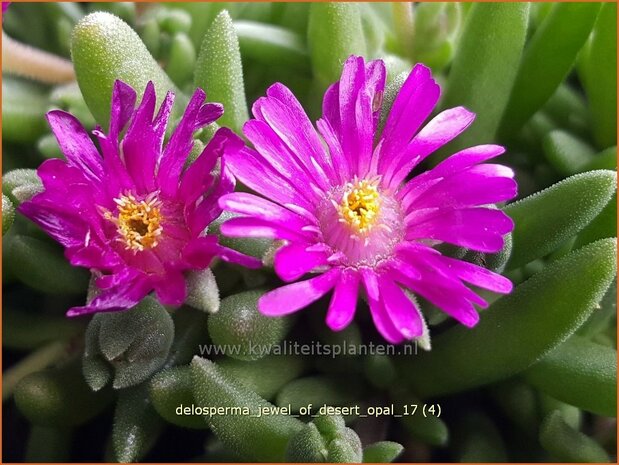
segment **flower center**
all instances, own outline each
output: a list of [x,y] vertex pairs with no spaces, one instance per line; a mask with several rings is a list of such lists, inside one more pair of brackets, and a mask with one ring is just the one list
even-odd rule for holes
[[365,180],[355,180],[355,182],[346,184],[344,193],[339,207],[340,221],[347,224],[357,233],[363,234],[369,232],[375,223],[380,211],[380,205],[381,201],[376,182]]
[[122,195],[114,200],[117,205],[118,213],[118,217],[113,217],[110,212],[106,212],[105,217],[116,224],[119,235],[119,240],[124,243],[125,249],[136,252],[156,247],[158,243],[158,239],[162,232],[163,228],[162,226],[161,203],[157,198],[155,194],[151,194],[144,199],[139,201],[130,193]]

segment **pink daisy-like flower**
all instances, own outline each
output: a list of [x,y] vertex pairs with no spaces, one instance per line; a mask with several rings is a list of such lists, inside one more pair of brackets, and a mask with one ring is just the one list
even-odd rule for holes
[[223,223],[222,232],[228,236],[267,237],[285,241],[274,255],[274,269],[281,279],[291,283],[310,271],[320,273],[317,277],[287,285],[265,294],[258,303],[261,313],[275,317],[297,311],[334,289],[326,318],[328,326],[335,331],[345,328],[354,317],[359,288],[363,286],[376,328],[388,342],[396,343],[422,336],[423,324],[421,313],[404,289],[423,297],[466,326],[473,327],[480,319],[473,303],[483,308],[488,304],[464,283],[506,294],[513,288],[509,280],[482,267],[442,255],[432,246],[444,242],[483,252],[498,252],[504,245],[503,236],[513,230],[513,221],[491,204],[514,198],[517,188],[512,170],[499,164],[480,164],[505,152],[497,145],[479,145],[454,154],[434,168],[407,181],[408,174],[430,154],[454,138],[471,124],[475,115],[461,106],[441,112],[422,127],[437,103],[440,91],[428,68],[419,64],[415,66],[396,98],[381,133],[377,134],[386,74],[384,62],[377,60],[366,64],[362,57],[351,56],[345,63],[341,79],[327,90],[323,103],[323,116],[317,123],[318,133],[290,89],[277,82],[253,106],[254,119],[246,123],[243,131],[254,147],[228,152],[224,156],[235,177],[264,197],[238,192],[221,197],[220,207],[245,215]]
[[179,124],[164,147],[163,142],[175,95],[169,91],[155,117],[156,96],[153,84],[148,82],[140,105],[135,109],[136,92],[126,84],[116,80],[113,92],[109,132],[105,134],[98,128],[94,133],[100,145],[100,153],[79,121],[68,113],[56,110],[46,116],[67,160],[49,159],[37,169],[45,190],[20,206],[19,210],[65,247],[65,255],[73,265],[90,268],[97,278],[98,295],[85,306],[69,309],[67,316],[131,308],[154,289],[161,303],[180,306],[187,295],[184,271],[206,268],[215,256],[247,266],[260,266],[259,261],[218,245],[216,235],[205,235],[205,228],[222,212],[217,203],[219,196],[233,191],[235,182],[222,160],[218,176],[213,171],[227,145],[240,143],[228,129],[220,129],[195,162],[185,169],[184,165],[193,146],[193,132],[220,117],[224,110],[220,104],[204,102],[206,95],[200,88],[194,93]]

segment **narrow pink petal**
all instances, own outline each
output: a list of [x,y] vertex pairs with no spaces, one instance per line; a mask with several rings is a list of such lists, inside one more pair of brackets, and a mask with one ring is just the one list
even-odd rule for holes
[[411,219],[407,226],[406,240],[423,239],[434,239],[479,251],[492,253],[500,251],[504,245],[503,236],[513,229],[513,221],[501,211],[487,208],[468,208],[462,209],[439,211],[435,214],[424,216],[422,212],[420,217]]
[[340,269],[334,268],[317,277],[308,280],[287,285],[276,289],[263,295],[258,302],[258,308],[263,315],[272,316],[283,316],[297,311],[309,305],[317,300],[333,288],[340,276]]
[[373,153],[374,137],[382,105],[386,76],[384,64],[381,60],[375,60],[367,65],[365,71],[365,80],[358,94],[355,109],[355,116],[357,140],[356,149],[358,152],[358,163],[357,172],[360,177],[364,177],[368,174],[371,164]]
[[449,175],[465,169],[469,167],[499,156],[505,152],[505,148],[498,145],[487,144],[475,146],[462,150],[452,155],[440,163],[430,171],[431,175],[436,177]]
[[217,162],[223,155],[226,144],[233,138],[238,139],[238,137],[227,128],[221,128],[215,134],[198,157],[182,174],[179,190],[177,195],[187,203],[191,203],[206,192],[211,185],[213,181],[211,173]]
[[187,292],[185,279],[182,273],[177,271],[168,270],[166,273],[165,278],[155,283],[154,288],[157,296],[161,303],[165,305],[178,306],[182,304],[186,298]]
[[300,230],[305,226],[311,223],[305,218],[281,206],[263,198],[251,194],[239,192],[229,194],[225,195],[219,199],[219,206],[224,209],[256,218],[277,223],[285,224],[288,228]]
[[155,182],[155,166],[160,153],[163,140],[163,134],[158,138],[154,132],[152,123],[156,102],[154,84],[150,80],[147,85],[141,102],[121,143],[123,159],[126,169],[136,185],[139,194],[148,194],[154,190]]
[[355,314],[358,295],[359,281],[360,281],[358,273],[349,271],[343,271],[339,281],[336,285],[334,291],[328,310],[326,318],[327,325],[334,331],[340,331],[346,328],[352,321]]
[[327,122],[332,127],[335,134],[341,134],[341,126],[339,96],[339,82],[336,82],[328,87],[323,97],[322,114],[322,119]]
[[352,178],[351,167],[348,159],[344,154],[340,139],[337,134],[335,129],[331,124],[329,120],[323,119],[319,119],[316,123],[317,128],[327,145],[333,167],[334,175],[333,181],[338,184],[343,183]]
[[118,136],[123,130],[133,114],[136,100],[136,92],[131,86],[119,80],[116,80],[113,87],[112,100],[110,115],[109,136],[112,141],[117,142]]
[[218,252],[218,256],[225,262],[237,264],[247,268],[254,269],[258,269],[262,267],[262,260],[222,246],[219,246]]
[[208,267],[213,259],[219,252],[221,247],[217,242],[217,237],[214,235],[207,235],[192,240],[182,249],[181,257],[192,269],[202,269]]
[[294,281],[318,266],[327,264],[327,254],[324,252],[315,252],[307,251],[307,244],[293,243],[282,246],[278,249],[274,256],[274,268],[278,276],[283,280],[287,282]]
[[323,146],[317,133],[299,102],[290,90],[281,83],[276,83],[267,89],[267,96],[258,100],[254,105],[256,112],[256,117],[266,122],[304,165],[321,187],[326,188],[328,184],[328,177],[332,172]]
[[383,174],[389,168],[393,166],[395,160],[401,159],[404,149],[422,124],[428,117],[437,103],[440,93],[440,88],[433,80],[429,68],[417,63],[398,93],[385,124],[381,137],[383,143],[378,166],[378,173]]
[[359,146],[357,125],[356,122],[356,108],[357,98],[365,80],[365,66],[363,57],[351,55],[344,64],[339,84],[339,106],[341,126],[340,139],[344,154],[349,159],[353,169],[353,173],[357,173],[358,167]]
[[423,331],[423,325],[419,310],[414,303],[400,288],[393,280],[387,277],[380,277],[379,281],[383,302],[388,315],[396,329],[408,340],[421,336]]
[[65,156],[70,164],[79,168],[83,171],[86,177],[91,180],[97,181],[101,180],[104,174],[102,164],[102,158],[82,125],[75,117],[68,113],[61,110],[51,110],[46,116],[50,126],[57,140],[62,152]]
[[201,122],[199,116],[206,94],[202,89],[198,88],[194,93],[185,111],[181,120],[174,131],[163,152],[160,163],[157,175],[157,182],[161,191],[165,195],[172,196],[176,190],[182,169],[193,146],[193,134],[200,126]]
[[380,291],[377,275],[372,271],[364,268],[361,273],[366,292],[371,314],[376,328],[381,335],[390,343],[397,344],[403,341],[404,337],[396,327],[387,313],[385,306],[382,300],[381,289]]
[[201,234],[209,224],[221,215],[222,210],[218,203],[219,198],[234,191],[235,184],[236,180],[227,168],[225,160],[221,160],[220,167],[220,174],[216,181],[215,186],[210,188],[208,194],[204,195],[194,211],[186,214],[187,224],[192,234],[197,235]]
[[467,128],[474,120],[475,114],[462,107],[456,107],[442,112],[437,115],[427,124],[423,127],[406,148],[398,156],[394,158],[392,164],[385,173],[386,178],[388,183],[393,186],[398,185],[404,180],[411,170],[432,153],[455,138]]
[[296,241],[308,242],[313,239],[312,234],[302,231],[294,230],[286,228],[285,225],[257,218],[243,217],[238,217],[229,220],[222,224],[221,229],[222,234],[233,237],[258,237]]
[[418,209],[438,207],[453,208],[460,208],[486,205],[513,199],[517,194],[517,185],[513,178],[514,174],[511,169],[501,165],[484,164],[474,166],[462,172],[449,176],[434,184],[413,200],[409,198],[403,203],[406,209]]
[[150,291],[150,286],[147,280],[143,277],[133,274],[131,278],[123,281],[114,287],[103,290],[88,304],[84,306],[70,308],[66,314],[69,317],[73,317],[98,312],[126,310],[138,304]]
[[452,280],[447,279],[441,274],[426,273],[421,281],[412,280],[396,270],[393,270],[390,275],[396,280],[409,288],[415,293],[423,297],[454,318],[458,321],[466,326],[471,327],[475,326],[479,320],[479,315],[471,303],[467,300],[467,296],[472,292],[463,285]]
[[259,120],[250,120],[243,126],[243,132],[263,158],[272,166],[274,170],[286,179],[295,180],[292,186],[302,193],[313,194],[309,186],[309,182],[320,183],[321,179],[319,176],[315,176],[315,171],[307,168],[306,164],[301,159],[302,157],[289,149],[289,148],[269,125],[263,121]]
[[244,184],[260,194],[275,201],[280,204],[285,204],[289,203],[299,205],[309,210],[313,209],[311,201],[297,191],[294,181],[283,177],[272,168],[258,153],[251,149],[247,148],[243,148],[242,150],[226,152],[224,158],[236,178]]
[[433,258],[434,261],[442,262],[449,271],[459,278],[473,285],[499,293],[506,294],[512,292],[513,286],[510,280],[502,276],[487,269],[468,262],[463,261],[440,255],[438,255]]

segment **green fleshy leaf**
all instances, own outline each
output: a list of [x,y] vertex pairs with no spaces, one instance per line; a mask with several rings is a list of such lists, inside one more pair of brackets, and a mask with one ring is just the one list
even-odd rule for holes
[[113,368],[114,375],[113,388],[118,389],[136,385],[143,382],[164,365],[167,359],[174,336],[174,324],[168,312],[153,297],[147,297],[138,305],[127,311],[110,313],[97,313],[91,321],[86,336],[86,348],[83,360],[85,375],[94,390],[100,387],[102,382],[108,381],[103,371],[102,359]]
[[182,307],[179,311],[175,312],[173,319],[174,325],[174,340],[170,349],[164,368],[188,364],[199,349],[201,344],[208,342],[207,321],[207,316],[204,312],[187,307]]
[[[555,411],[559,411],[567,424],[574,429],[580,429],[582,425],[583,412],[577,407],[567,404],[547,395],[542,392],[538,392],[540,413],[542,419]],[[539,429],[539,425],[536,425],[536,429]]]
[[594,149],[569,133],[561,130],[553,130],[544,137],[543,143],[544,153],[549,163],[562,175],[567,176],[580,172],[582,168],[594,160]]
[[290,462],[303,462],[358,463],[362,463],[363,453],[361,442],[355,431],[346,427],[341,416],[320,415],[293,436],[288,445],[285,459]]
[[323,405],[338,407],[354,407],[363,399],[364,389],[361,380],[352,378],[349,376],[325,376],[324,375],[301,378],[292,381],[281,389],[277,396],[276,405],[284,407],[290,405],[292,413],[297,413],[302,408],[311,403],[318,408]]
[[380,441],[382,442],[377,442],[368,446],[363,449],[363,463],[391,463],[401,454],[404,449],[402,445],[398,443],[390,441]]
[[321,435],[314,423],[309,423],[303,427],[303,429],[293,436],[289,442],[286,454],[286,461],[290,462],[307,463],[317,463],[326,462],[327,456],[327,442]]
[[585,165],[581,167],[580,171],[582,172],[602,169],[606,169],[616,171],[617,167],[617,146],[612,146],[595,155],[590,162]]
[[46,132],[47,126],[45,115],[47,108],[47,99],[44,91],[40,86],[28,81],[13,78],[9,76],[3,76],[2,83],[2,127],[3,141],[25,143],[33,141]]
[[15,169],[3,175],[2,189],[3,193],[7,195],[12,202],[16,205],[28,200],[33,196],[43,190],[42,182],[38,176],[36,170],[32,169]]
[[494,387],[491,392],[491,396],[503,414],[511,420],[524,431],[534,433],[538,424],[538,394],[531,386],[519,380],[508,380]]
[[20,381],[15,390],[15,402],[22,414],[33,424],[45,426],[74,426],[84,424],[101,413],[105,409],[112,397],[110,390],[101,391],[97,393],[93,392],[84,381],[78,364],[72,363],[64,367],[49,369],[31,374],[25,377]]
[[364,56],[366,48],[359,6],[354,3],[323,2],[325,3],[311,3],[308,27],[308,42],[314,75],[318,79],[320,86],[324,88],[331,83],[338,80],[342,71],[342,67],[347,58],[352,54]]
[[261,397],[267,400],[272,399],[283,386],[295,379],[307,369],[307,363],[305,358],[301,357],[291,356],[273,355],[254,361],[249,362],[228,358],[224,358],[217,363],[223,373],[243,384],[255,392]]
[[161,30],[171,35],[174,35],[180,33],[186,33],[191,29],[192,18],[190,14],[182,9],[174,8],[162,8],[157,13],[157,17]]
[[157,102],[161,103],[168,91],[173,90],[176,95],[176,102],[174,106],[174,115],[181,116],[188,99],[178,91],[170,79],[159,66],[137,34],[129,25],[119,18],[106,12],[96,12],[85,17],[76,26],[73,33],[71,52],[78,82],[83,96],[89,108],[96,119],[105,129],[108,125],[112,92],[115,80],[121,80],[133,87],[140,97],[149,80],[154,82],[157,97]]
[[501,134],[514,134],[551,96],[570,71],[580,50],[585,43],[595,22],[600,7],[600,3],[557,3],[527,44],[501,126]]
[[3,236],[8,232],[12,225],[14,221],[15,215],[15,208],[13,202],[3,192],[2,197],[2,234]]
[[90,12],[103,11],[107,12],[119,17],[119,18],[133,26],[136,18],[136,6],[134,2],[93,2],[88,5]]
[[69,427],[46,426],[32,425],[26,450],[25,459],[26,463],[67,463],[70,459],[71,444],[73,437],[73,428]]
[[479,411],[470,411],[463,415],[458,428],[458,433],[455,447],[457,451],[457,461],[464,463],[482,463],[487,462],[504,463],[509,462],[504,442],[497,428],[488,417]]
[[302,37],[298,34],[282,27],[248,21],[236,21],[234,25],[238,38],[241,52],[243,57],[252,59],[265,66],[285,66],[302,73],[307,73],[310,69],[309,55]]
[[568,425],[562,416],[560,412],[556,411],[547,416],[542,425],[540,433],[540,442],[544,448],[560,461],[567,462],[585,462],[598,463],[611,462],[610,458],[606,452],[596,441],[592,439]]
[[59,340],[67,340],[77,336],[84,331],[85,327],[83,322],[73,319],[68,319],[63,316],[59,316],[44,314],[37,312],[30,312],[10,307],[4,307],[2,315],[2,323],[5,330],[3,334],[3,338],[2,342],[4,346],[16,349],[34,349],[48,343]]
[[44,158],[58,158],[62,159],[65,158],[62,152],[59,147],[56,139],[53,134],[47,134],[38,139],[36,146],[38,151],[42,154]]
[[430,3],[417,3],[414,12],[414,45],[413,50],[414,62],[421,62],[429,66],[436,72],[445,67],[453,57],[454,49],[453,41],[459,32],[461,23],[462,9],[460,4],[455,2],[435,2]]
[[441,157],[435,157],[435,162],[458,149],[493,140],[500,120],[504,112],[517,72],[527,31],[529,3],[475,3],[468,14],[447,82],[445,95],[442,107],[448,108],[462,105],[477,114],[476,120],[466,132],[460,136],[443,151]]
[[617,5],[613,2],[603,4],[597,20],[588,51],[585,55],[583,82],[590,106],[593,131],[597,142],[600,148],[606,148],[616,144],[617,140],[617,93],[616,89],[617,81],[617,24],[616,20],[617,12]]
[[[445,446],[449,440],[449,430],[445,422],[441,419],[435,416],[430,415],[426,417],[418,410],[415,414],[402,416],[399,420],[410,434],[415,438],[423,443],[434,446]],[[401,389],[395,388],[391,394],[392,399],[397,406],[410,405],[422,406],[422,402],[415,396],[411,394],[405,389]]]
[[500,299],[484,312],[478,325],[473,330],[460,326],[448,330],[434,338],[434,351],[421,354],[414,358],[397,360],[400,374],[417,394],[423,397],[438,396],[461,391],[494,382],[520,372],[542,358],[576,331],[591,314],[610,285],[616,273],[616,239],[605,239],[584,247],[551,264],[519,286],[509,295]]
[[513,269],[524,265],[551,252],[580,231],[598,215],[609,201],[616,188],[616,173],[604,169],[575,175],[556,184],[551,187],[505,207],[504,212],[514,220],[515,226],[513,233],[513,249],[507,269]]
[[[219,439],[225,444],[227,448],[233,450],[246,459],[253,461],[283,461],[287,444],[292,436],[303,428],[304,423],[288,415],[276,414],[258,417],[239,414],[205,416],[205,420]],[[228,377],[212,362],[195,356],[191,364],[194,398],[199,406],[231,407],[248,408],[253,415],[257,415],[257,409],[275,407],[243,385]]]
[[266,356],[271,349],[282,341],[290,326],[290,318],[273,318],[262,315],[257,308],[257,302],[263,291],[247,291],[227,297],[221,301],[219,312],[209,317],[208,324],[208,330],[214,344],[223,350],[227,350],[226,355],[241,360],[255,360]]
[[169,57],[168,62],[165,69],[170,78],[176,85],[181,86],[191,81],[197,58],[195,47],[187,35],[179,32],[173,36],[170,46]]
[[603,238],[613,237],[617,237],[617,195],[615,192],[610,200],[602,210],[579,234],[574,244],[575,249]]
[[617,388],[617,353],[615,349],[596,344],[578,336],[574,336],[562,344],[525,372],[525,377],[529,383],[555,398],[585,410],[605,416],[616,416],[617,408],[617,400],[616,396]]
[[198,56],[194,77],[195,85],[204,89],[207,93],[209,100],[222,103],[225,109],[225,113],[218,121],[219,125],[228,127],[240,133],[243,125],[248,119],[247,105],[244,88],[243,71],[238,39],[232,21],[228,12],[223,10],[213,21],[205,35]]
[[600,302],[599,307],[579,330],[577,334],[590,338],[611,327],[613,319],[617,314],[617,280],[615,279]]
[[590,116],[583,95],[579,92],[571,87],[563,82],[556,90],[541,110],[561,127],[576,135],[589,138]]
[[76,294],[85,293],[88,285],[88,275],[85,269],[73,267],[66,261],[60,248],[45,241],[31,237],[18,235],[11,238],[7,252],[10,259],[10,264],[16,277],[26,285],[41,292],[55,295],[60,294]]
[[396,380],[397,374],[391,357],[380,354],[371,354],[364,359],[364,373],[369,382],[379,389],[386,389]]
[[195,404],[193,396],[192,385],[191,370],[189,366],[180,366],[161,371],[150,380],[150,397],[153,406],[159,415],[167,421],[178,426],[194,429],[204,429],[209,428],[201,415],[186,414],[184,409],[189,408],[189,414],[191,411],[191,406]]
[[148,394],[148,382],[142,385],[123,390],[120,392],[114,415],[114,421],[112,433],[112,440],[114,455],[117,462],[123,463],[136,462],[143,458],[156,442],[163,429],[164,423],[162,419],[155,410]]
[[199,48],[208,29],[215,17],[224,9],[228,10],[233,17],[238,5],[232,2],[163,2],[162,5],[177,9],[181,9],[189,13],[191,20],[189,35],[195,47]]
[[214,275],[210,268],[205,269],[188,273],[187,282],[188,296],[187,294],[186,304],[207,313],[216,313],[219,309],[220,304],[219,291]]

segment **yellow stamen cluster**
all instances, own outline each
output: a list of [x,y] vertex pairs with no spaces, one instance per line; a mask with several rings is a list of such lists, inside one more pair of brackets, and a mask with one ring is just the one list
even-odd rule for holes
[[117,205],[118,212],[118,216],[114,217],[110,212],[105,212],[105,217],[116,224],[118,232],[120,236],[118,239],[125,245],[125,249],[136,252],[157,247],[159,237],[162,232],[162,217],[160,209],[161,203],[153,193],[139,202],[131,193],[122,195],[114,200]]
[[377,183],[366,180],[356,181],[353,183],[347,183],[341,203],[339,206],[341,221],[346,223],[353,228],[355,232],[363,234],[369,231],[374,224],[379,213],[380,207],[380,195],[377,188]]

